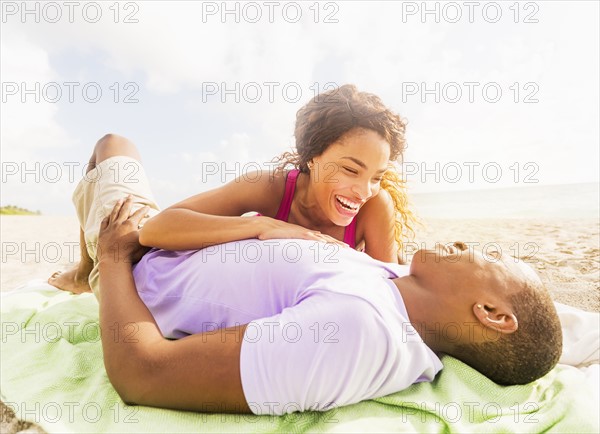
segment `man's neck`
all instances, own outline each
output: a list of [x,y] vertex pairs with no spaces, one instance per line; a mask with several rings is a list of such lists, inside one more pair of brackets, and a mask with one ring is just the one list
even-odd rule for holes
[[424,343],[434,352],[450,353],[454,347],[444,336],[444,332],[446,323],[438,320],[437,314],[439,307],[439,300],[433,299],[431,295],[428,291],[421,287],[412,275],[408,275],[394,279],[393,280],[404,302],[411,324],[419,334]]

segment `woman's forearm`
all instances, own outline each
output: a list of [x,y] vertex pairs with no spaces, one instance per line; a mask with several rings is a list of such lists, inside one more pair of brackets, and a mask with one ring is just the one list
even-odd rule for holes
[[227,242],[259,237],[261,229],[261,218],[255,218],[220,216],[200,213],[186,209],[166,209],[146,222],[140,232],[140,242],[143,246],[174,250],[198,249]]

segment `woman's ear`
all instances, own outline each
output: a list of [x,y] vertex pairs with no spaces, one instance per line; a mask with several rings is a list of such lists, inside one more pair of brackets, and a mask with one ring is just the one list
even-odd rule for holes
[[480,323],[484,326],[492,329],[500,333],[509,334],[515,332],[518,328],[518,321],[512,310],[507,306],[499,306],[497,307],[489,303],[477,303],[473,305],[473,312]]

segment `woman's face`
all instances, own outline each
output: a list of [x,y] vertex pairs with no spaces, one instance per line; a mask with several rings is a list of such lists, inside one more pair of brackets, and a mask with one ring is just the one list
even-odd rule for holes
[[311,179],[311,186],[317,201],[327,218],[338,226],[348,226],[366,201],[378,194],[383,173],[387,170],[390,154],[390,144],[375,131],[361,128],[354,128],[333,143],[320,155],[314,158],[310,173]]

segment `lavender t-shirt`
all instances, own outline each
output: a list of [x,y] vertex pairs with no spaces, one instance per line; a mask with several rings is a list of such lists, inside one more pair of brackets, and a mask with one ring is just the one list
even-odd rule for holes
[[303,240],[260,240],[253,239],[228,243],[199,250],[173,251],[153,249],[134,267],[134,276],[139,295],[150,310],[165,337],[178,338],[195,333],[210,332],[237,325],[248,324],[241,347],[240,373],[245,397],[254,414],[282,414],[307,410],[324,410],[382,396],[402,390],[416,382],[431,381],[442,367],[440,360],[425,344],[410,324],[405,306],[397,288],[391,279],[408,274],[408,267],[374,260],[364,253],[323,243]]

